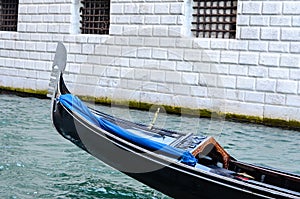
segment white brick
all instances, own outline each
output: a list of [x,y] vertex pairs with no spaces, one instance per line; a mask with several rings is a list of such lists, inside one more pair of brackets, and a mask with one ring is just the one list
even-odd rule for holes
[[281,33],[281,39],[284,41],[300,41],[300,28],[282,28]]
[[191,63],[187,62],[177,62],[176,65],[176,70],[181,71],[192,71],[193,67],[193,65]]
[[196,72],[200,73],[201,76],[201,73],[210,73],[210,66],[211,64],[209,63],[197,62],[193,64],[193,71]]
[[288,79],[289,77],[289,71],[287,69],[279,68],[269,68],[269,76],[270,78],[283,79]]
[[201,59],[201,51],[199,50],[188,50],[188,49],[184,51],[184,60],[191,61],[200,61]]
[[183,49],[175,49],[177,48],[170,50],[168,52],[168,59],[171,60],[183,60],[184,49],[183,51]]
[[235,88],[236,86],[236,77],[234,76],[224,76],[220,75],[219,77],[218,75],[217,83],[218,87],[223,88]]
[[287,107],[290,114],[289,116],[289,120],[292,121],[300,121],[300,109],[298,108],[291,107]]
[[166,38],[162,37],[164,38],[159,38],[159,46],[162,47],[175,47],[175,40],[172,38]]
[[[158,65],[157,63],[156,66],[159,65],[159,69],[164,70],[166,70],[171,71],[169,70],[175,71],[176,69],[176,61],[164,60],[160,60]],[[151,60],[147,60],[145,61],[149,61]]]
[[130,37],[129,40],[129,45],[132,46],[144,46],[144,38],[142,37]]
[[267,93],[266,96],[265,101],[267,104],[278,105],[284,105],[285,103],[285,97],[286,99],[285,95],[281,94]]
[[27,8],[28,10],[28,5],[19,4],[19,9],[18,7],[19,11],[18,10],[19,14],[19,15],[28,13]]
[[280,28],[273,28],[275,27],[269,28],[263,28],[265,27],[261,28],[261,39],[264,40],[279,40],[280,38]]
[[279,66],[280,54],[263,53],[262,53],[260,54],[260,58],[259,62],[261,65],[270,66],[276,67]]
[[271,92],[275,92],[276,84],[276,80],[266,79],[265,78],[263,79],[260,78],[256,80],[256,90],[259,91]]
[[[128,79],[134,79],[134,71],[132,69],[128,68],[121,68],[120,74],[120,78],[123,80]],[[127,86],[126,82],[125,85],[126,87],[124,88],[127,88]]]
[[54,4],[50,4],[48,9],[49,11],[49,13],[54,14],[59,14],[60,12],[60,5]]
[[[108,46],[108,55],[113,56],[121,56],[121,46]],[[89,51],[93,52],[93,47],[94,46],[90,45],[92,47],[87,47],[86,45],[87,51]],[[84,51],[84,47],[86,46],[83,46],[83,53]],[[86,53],[89,54],[91,53]]]
[[280,66],[287,67],[293,67],[298,68],[300,65],[300,59],[299,55],[282,55],[281,58],[280,62]]
[[264,108],[264,111],[263,116],[266,118],[273,118],[287,120],[289,119],[289,115],[288,108],[286,107],[270,105],[266,105]]
[[299,104],[300,100],[300,96],[298,95],[287,95],[286,104],[286,105],[291,106],[293,106],[300,107],[300,102]]
[[220,51],[206,50],[205,49],[202,53],[202,61],[207,62],[217,63],[220,62]]
[[261,51],[259,52],[267,51],[268,49],[268,42],[264,41],[249,41],[249,50],[254,51]]
[[229,43],[229,49],[232,50],[248,50],[248,41],[238,40],[230,40]]
[[254,102],[263,104],[264,103],[264,99],[265,97],[264,93],[256,92],[245,92],[245,101],[248,102]]
[[[93,73],[93,66],[88,64],[82,64],[80,67],[80,74],[85,74],[92,75]],[[97,81],[92,82],[91,80],[91,83],[97,83]],[[86,79],[92,78],[90,77]]]
[[[177,16],[177,25],[185,25],[186,20],[185,16],[181,15],[179,16]],[[189,31],[185,29],[184,29],[181,30],[185,30],[181,32],[184,32],[181,34],[185,35],[189,33],[185,33]]]
[[226,99],[240,101],[244,101],[245,96],[245,92],[243,91],[233,90],[231,89],[227,89],[226,92]]
[[182,37],[182,27],[177,25],[170,25],[167,27],[168,31],[168,36],[171,37]]
[[291,52],[294,53],[300,53],[300,42],[291,42],[290,46],[291,45],[290,49],[291,47]]
[[262,3],[261,2],[245,1],[247,2],[243,2],[242,5],[242,13],[245,14],[261,14],[262,7]]
[[237,77],[237,81],[236,86],[238,89],[253,90],[254,90],[255,86],[255,78],[245,77]]
[[299,27],[300,25],[300,16],[293,16],[292,19],[292,26],[295,27]]
[[120,75],[120,68],[118,67],[107,67],[105,71],[105,75],[108,77],[114,77],[118,78]]
[[269,18],[268,16],[254,15],[250,17],[250,25],[255,26],[268,26],[269,24]]
[[282,27],[287,26],[291,26],[292,22],[292,18],[289,16],[285,16],[279,15],[281,16],[272,16],[270,19],[270,25],[273,26],[277,26]]
[[204,49],[209,49],[210,47],[210,38],[209,40],[204,38],[195,38],[193,41],[193,48]]
[[[122,46],[122,51],[121,49],[122,53],[122,56],[127,57],[136,57],[137,55],[138,48],[137,47],[127,46]],[[104,53],[106,48],[107,50],[107,46],[104,46],[103,51]]]
[[129,25],[131,26],[127,26],[126,29],[124,29],[123,35],[127,35],[134,36],[138,35],[138,26],[136,25]]
[[37,73],[37,77],[40,79],[44,80],[48,80],[49,82],[50,76],[50,72],[44,71],[38,71]]
[[160,24],[160,16],[156,15],[148,15],[150,16],[145,16],[145,20],[144,18],[145,22],[145,24],[149,25],[153,25],[158,24],[156,25]]
[[87,55],[75,55],[75,61],[79,63],[86,63],[87,61]]
[[260,29],[257,27],[242,27],[240,28],[241,34],[240,32],[241,36],[241,39],[258,40],[260,37]]
[[128,45],[129,43],[129,38],[127,37],[116,37],[114,41],[115,43],[115,45]]
[[285,42],[270,42],[269,45],[269,51],[272,52],[289,52],[289,43]]
[[263,6],[262,11],[263,14],[272,14],[276,15],[281,14],[282,10],[282,2],[276,2],[272,1],[270,2],[263,2]]
[[164,25],[174,25],[178,24],[178,21],[177,16],[169,15],[165,15],[167,16],[160,16],[160,23]]
[[297,93],[297,81],[283,80],[278,80],[277,82],[277,86],[276,91],[280,93],[284,93],[295,94]]
[[69,4],[64,4],[66,5],[60,5],[60,13],[63,14],[71,14],[71,6],[73,5]]
[[112,3],[110,7],[110,14],[123,14],[124,10],[123,12],[123,4],[119,3]]
[[199,75],[196,73],[191,73],[183,72],[182,75],[182,82],[183,84],[194,85],[198,85],[199,79]]
[[227,49],[228,47],[228,45],[229,41],[227,40],[211,40],[210,44],[211,49]]
[[142,14],[150,14],[154,13],[154,4],[148,3],[143,3],[145,4],[140,4],[139,7],[139,13]]
[[138,15],[132,15],[134,16],[130,16],[130,24],[143,24],[144,22],[144,16]]
[[[139,28],[138,32],[139,36],[152,36],[152,29],[148,28]],[[147,37],[144,38],[146,42],[146,39],[150,39]],[[157,39],[159,38],[154,38]],[[148,44],[149,46],[149,43]]]
[[[38,12],[38,6],[33,4],[34,5],[27,5],[27,15],[28,13],[35,14]],[[59,8],[58,6],[58,10],[59,12]]]
[[158,49],[158,48],[154,49],[153,48],[152,54],[152,58],[161,59],[167,59],[168,53],[168,51],[162,48]]
[[122,15],[113,16],[115,15],[111,16],[111,21],[115,23],[116,24],[110,24],[114,26],[121,24],[129,24],[130,20],[130,16]]
[[248,103],[244,103],[232,101],[228,101],[230,102],[226,103],[226,110],[228,110],[228,112],[232,112],[231,111],[238,114],[244,114],[253,116],[262,115],[263,115],[263,105],[259,104]]
[[72,53],[76,53],[74,54],[81,53],[81,46],[76,44],[70,44],[70,47],[69,52]]
[[83,44],[82,47],[82,53],[87,54],[93,54],[95,50],[94,47],[94,45],[88,44]]
[[238,63],[239,55],[239,53],[235,51],[221,51],[221,62],[224,63]]
[[292,80],[300,80],[300,69],[290,69],[289,79],[290,78]]
[[134,79],[137,80],[148,80],[150,76],[150,71],[145,69],[135,69],[134,72]]
[[135,14],[139,13],[139,9],[138,4],[128,3],[130,4],[125,4],[124,7],[124,13],[129,14]]
[[182,3],[172,3],[170,6],[170,14],[183,14],[184,12],[184,5],[183,7]]
[[230,65],[229,70],[229,74],[234,75],[246,76],[248,72],[248,66],[238,65]]
[[185,85],[177,85],[173,87],[174,91],[174,94],[187,96],[190,95],[190,91],[189,86]]
[[167,71],[166,74],[166,80],[164,80],[168,83],[176,83],[180,84],[181,82],[181,73],[179,72],[171,71]]
[[156,3],[154,6],[154,13],[157,14],[168,14],[169,12],[169,4],[165,3]]
[[176,45],[176,47],[181,48],[192,48],[192,40],[190,39],[177,38],[175,43]]
[[283,14],[298,14],[299,16],[300,12],[300,2],[294,1],[286,1],[288,2],[283,2]]
[[207,92],[208,92],[206,87],[196,86],[192,86],[190,87],[191,91],[191,95],[193,96],[200,97],[205,97],[207,96]]
[[239,60],[239,64],[253,65],[257,65],[258,63],[259,57],[258,53],[241,52],[240,52]]
[[249,25],[250,17],[247,15],[238,15],[237,20],[237,25],[241,26],[245,26]]
[[[131,59],[127,58],[124,58],[120,57],[122,58],[117,58],[115,61],[115,65],[118,66],[125,67],[129,67],[130,66],[129,61]],[[95,60],[97,64],[98,59],[97,61],[98,56],[95,56]]]
[[153,32],[153,36],[160,36],[164,37],[165,35],[165,37],[169,35],[169,32],[167,27],[161,26],[163,27],[155,28],[154,28]]
[[210,71],[211,73],[220,74],[228,74],[229,68],[229,66],[224,64],[212,64],[211,67],[211,71]]
[[139,59],[131,58],[129,61],[129,65],[130,67],[139,68],[142,66],[144,66],[144,64],[145,60],[143,59]]
[[201,74],[199,80],[199,82],[200,86],[213,87],[217,86],[217,75],[213,74]]
[[226,95],[226,90],[223,88],[208,88],[208,97],[217,98],[219,98],[224,99]]
[[144,45],[147,46],[156,46],[156,47],[160,45],[160,38],[150,37],[145,37],[144,40]]
[[137,56],[140,58],[151,58],[152,50],[149,48],[139,48],[137,49],[138,53],[137,51]]

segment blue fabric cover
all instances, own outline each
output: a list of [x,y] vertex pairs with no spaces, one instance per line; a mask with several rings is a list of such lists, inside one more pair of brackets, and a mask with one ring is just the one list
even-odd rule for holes
[[132,143],[152,151],[156,151],[170,156],[178,158],[183,163],[191,166],[195,166],[198,160],[188,151],[169,146],[169,145],[144,138],[128,131],[128,130],[121,128],[121,127],[91,113],[87,106],[77,97],[73,95],[69,94],[65,94],[58,97],[58,101],[70,110],[79,114],[92,123],[107,131]]

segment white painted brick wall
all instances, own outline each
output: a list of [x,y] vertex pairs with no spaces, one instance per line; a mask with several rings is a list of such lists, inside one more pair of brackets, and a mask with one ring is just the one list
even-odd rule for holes
[[[95,94],[104,97],[128,98],[148,102],[174,105],[178,104],[195,108],[215,108],[233,113],[291,120],[299,117],[295,117],[295,113],[300,111],[300,57],[300,2],[294,1],[268,1],[264,0],[252,1],[238,1],[237,32],[237,39],[222,39],[194,38],[190,30],[193,8],[193,3],[180,0],[157,1],[125,0],[115,0],[111,1],[110,35],[80,35],[79,22],[80,17],[78,11],[80,4],[79,0],[72,1],[37,0],[23,1],[19,4],[18,32],[0,32],[0,86],[11,86],[21,88],[46,89],[57,41],[63,41],[67,47],[69,63],[66,70],[71,74],[66,75],[69,84],[76,94]],[[211,99],[227,102],[227,107],[215,107],[211,106]],[[149,83],[153,86],[148,88],[141,86]]]

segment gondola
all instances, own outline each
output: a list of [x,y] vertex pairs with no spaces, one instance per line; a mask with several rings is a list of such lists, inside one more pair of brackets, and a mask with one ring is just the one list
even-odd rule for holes
[[276,198],[300,198],[300,176],[292,173],[246,163],[237,160],[228,154],[213,137],[204,137],[192,134],[186,134],[127,121],[88,107],[77,97],[70,93],[64,81],[63,74],[65,69],[67,53],[63,44],[59,42],[54,59],[50,93],[52,97],[51,116],[53,124],[59,134],[79,147],[108,165],[145,184],[173,198],[200,198],[204,199],[227,198],[233,199]]

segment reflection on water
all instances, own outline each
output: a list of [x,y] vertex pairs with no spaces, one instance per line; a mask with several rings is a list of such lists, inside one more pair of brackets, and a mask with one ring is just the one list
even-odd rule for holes
[[[136,181],[113,169],[79,149],[56,133],[50,122],[50,101],[32,98],[23,98],[15,96],[0,95],[0,198],[128,198],[169,198],[162,194]],[[161,113],[158,118],[156,125],[166,128],[187,132],[194,132],[209,135],[215,135],[219,141],[232,156],[244,161],[275,167],[300,174],[300,159],[299,155],[300,133],[298,132],[266,127],[258,125],[217,121],[168,115]],[[152,120],[153,113],[124,109],[99,106],[97,108],[116,116],[147,124]]]

